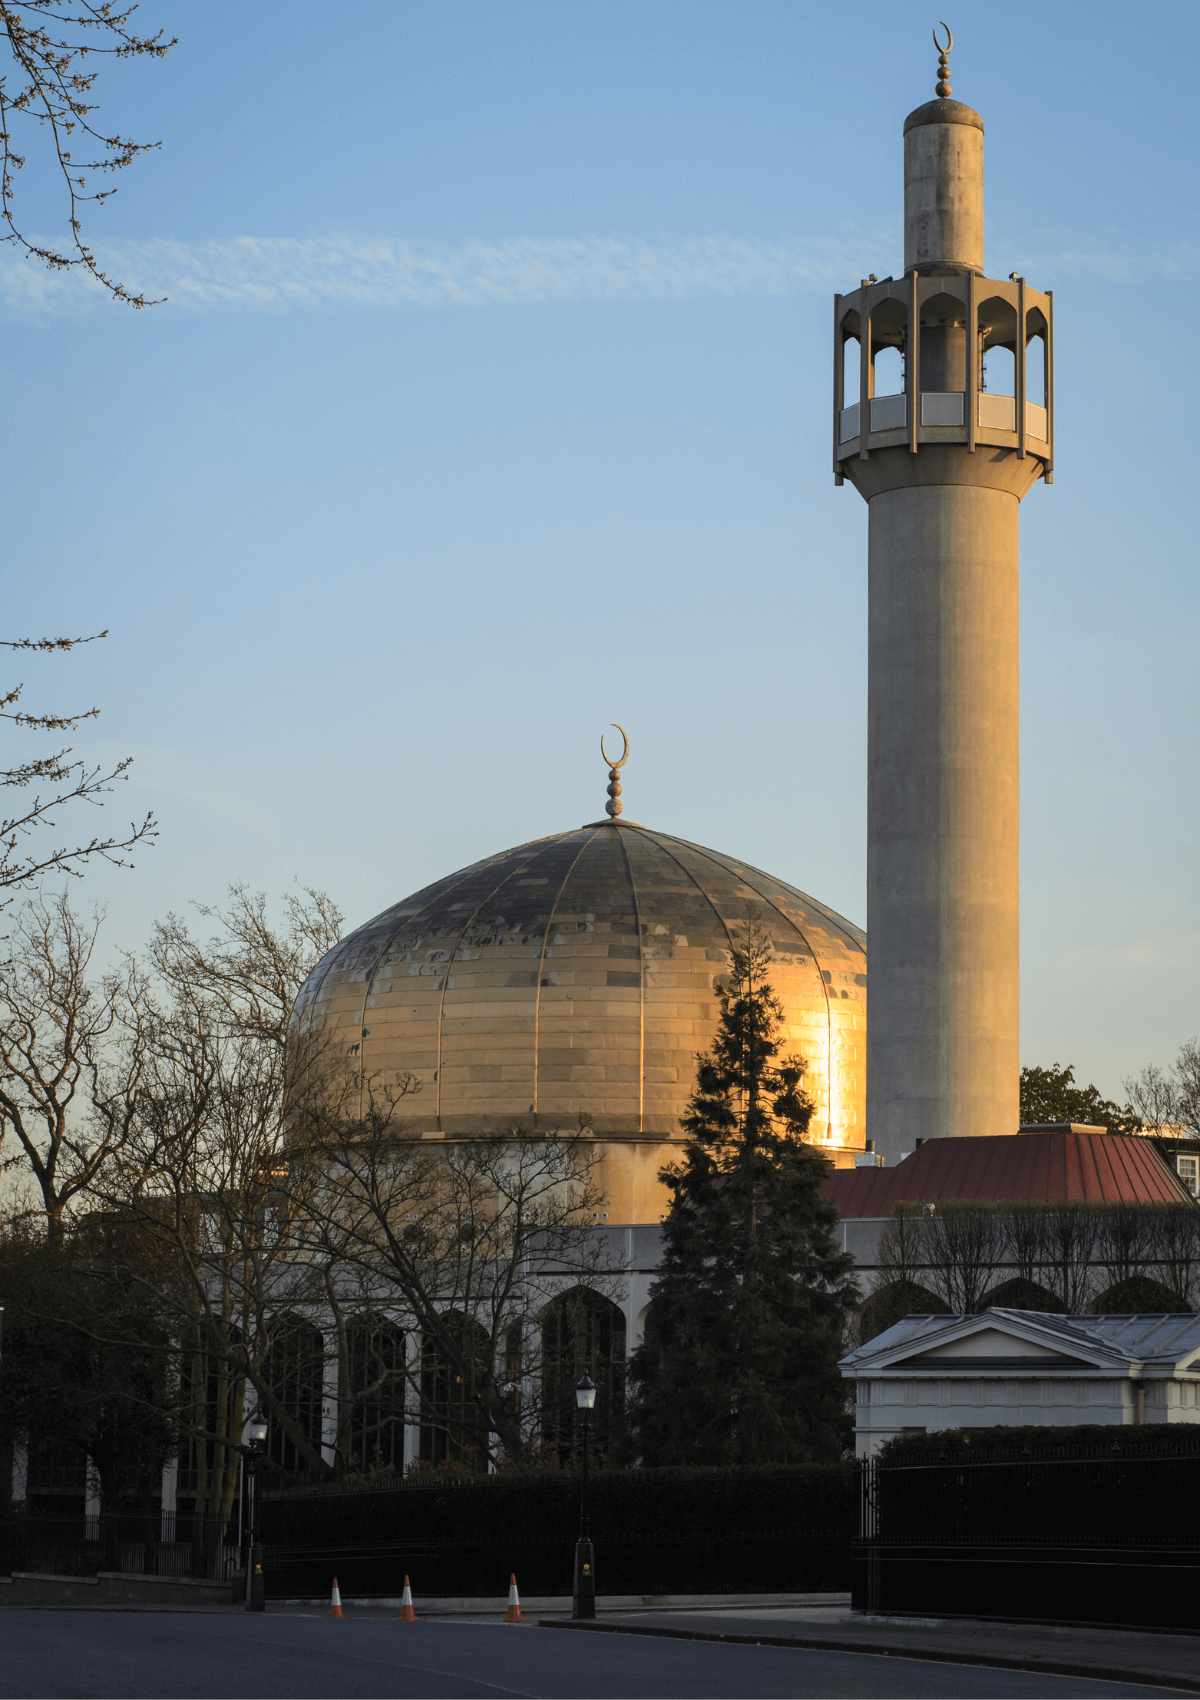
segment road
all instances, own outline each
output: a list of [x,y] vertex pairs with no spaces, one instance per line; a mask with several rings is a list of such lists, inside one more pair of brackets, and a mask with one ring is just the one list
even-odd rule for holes
[[860,1697],[864,1700],[1060,1700],[1111,1700],[1178,1693],[1167,1688],[846,1653],[665,1640],[616,1634],[585,1635],[554,1629],[440,1621],[412,1625],[371,1617],[336,1620],[317,1616],[12,1610],[0,1611],[0,1698],[18,1700],[118,1697],[122,1700],[268,1700],[318,1700],[506,1700],[513,1695],[572,1700],[761,1700],[771,1697]]

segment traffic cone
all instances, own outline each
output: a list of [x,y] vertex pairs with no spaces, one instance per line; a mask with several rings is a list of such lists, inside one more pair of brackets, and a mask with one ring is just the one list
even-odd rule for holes
[[527,1625],[528,1620],[523,1617],[521,1610],[515,1573],[510,1575],[510,1584],[508,1600],[508,1608],[505,1623]]
[[409,1576],[405,1574],[401,1607],[398,1621],[413,1622],[419,1621],[413,1605]]
[[333,1579],[330,1618],[340,1619],[344,1618],[338,1581],[336,1577]]

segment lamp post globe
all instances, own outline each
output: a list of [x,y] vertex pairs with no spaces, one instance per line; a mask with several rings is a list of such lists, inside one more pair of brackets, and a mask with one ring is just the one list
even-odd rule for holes
[[258,1612],[265,1611],[265,1583],[262,1549],[258,1539],[257,1516],[258,1481],[258,1463],[265,1450],[269,1427],[265,1414],[260,1409],[250,1419],[246,1427],[246,1471],[249,1493],[249,1555],[247,1581],[246,1610]]
[[576,1385],[575,1394],[581,1433],[580,1526],[576,1549],[572,1615],[574,1619],[595,1619],[595,1590],[594,1557],[588,1522],[588,1474],[591,1413],[595,1405],[596,1387],[586,1371]]

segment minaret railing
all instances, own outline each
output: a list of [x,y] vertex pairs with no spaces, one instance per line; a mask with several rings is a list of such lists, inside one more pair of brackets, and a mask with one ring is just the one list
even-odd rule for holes
[[[833,469],[841,482],[847,459],[868,460],[874,451],[904,445],[913,454],[926,442],[960,442],[973,454],[979,443],[1016,448],[1018,458],[1037,457],[1049,482],[1053,472],[1053,299],[1015,276],[1003,282],[971,274],[927,276],[911,270],[903,279],[866,283],[850,295],[835,297],[833,428]],[[936,295],[953,295],[962,305],[966,327],[965,390],[932,393],[921,388],[921,306]],[[1013,314],[1014,395],[1000,395],[982,389],[981,301],[989,299],[1004,301]],[[903,301],[907,313],[904,390],[899,395],[875,396],[873,324],[882,301]],[[1030,313],[1036,308],[1045,322],[1045,405],[1028,400],[1027,351]],[[846,405],[845,343],[856,334],[859,342],[859,383],[855,403]],[[857,317],[857,331],[846,327]],[[1006,335],[992,346],[1008,342]]]

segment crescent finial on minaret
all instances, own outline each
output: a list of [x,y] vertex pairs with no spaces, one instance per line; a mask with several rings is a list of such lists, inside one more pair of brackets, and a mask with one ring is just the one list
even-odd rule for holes
[[940,27],[946,31],[947,40],[946,47],[942,47],[938,39],[936,27],[932,33],[934,44],[939,53],[938,78],[935,90],[936,95],[941,98],[948,98],[952,91],[948,76],[948,57],[954,46],[952,31],[946,22],[941,21]]
[[609,764],[609,783],[607,789],[610,801],[606,804],[606,814],[613,820],[623,812],[623,806],[620,800],[621,787],[619,778],[620,770],[628,759],[629,753],[629,741],[625,730],[617,723],[610,723],[618,730],[622,732],[624,747],[622,757],[614,762],[605,751],[603,735],[601,739],[601,751],[603,759]]

